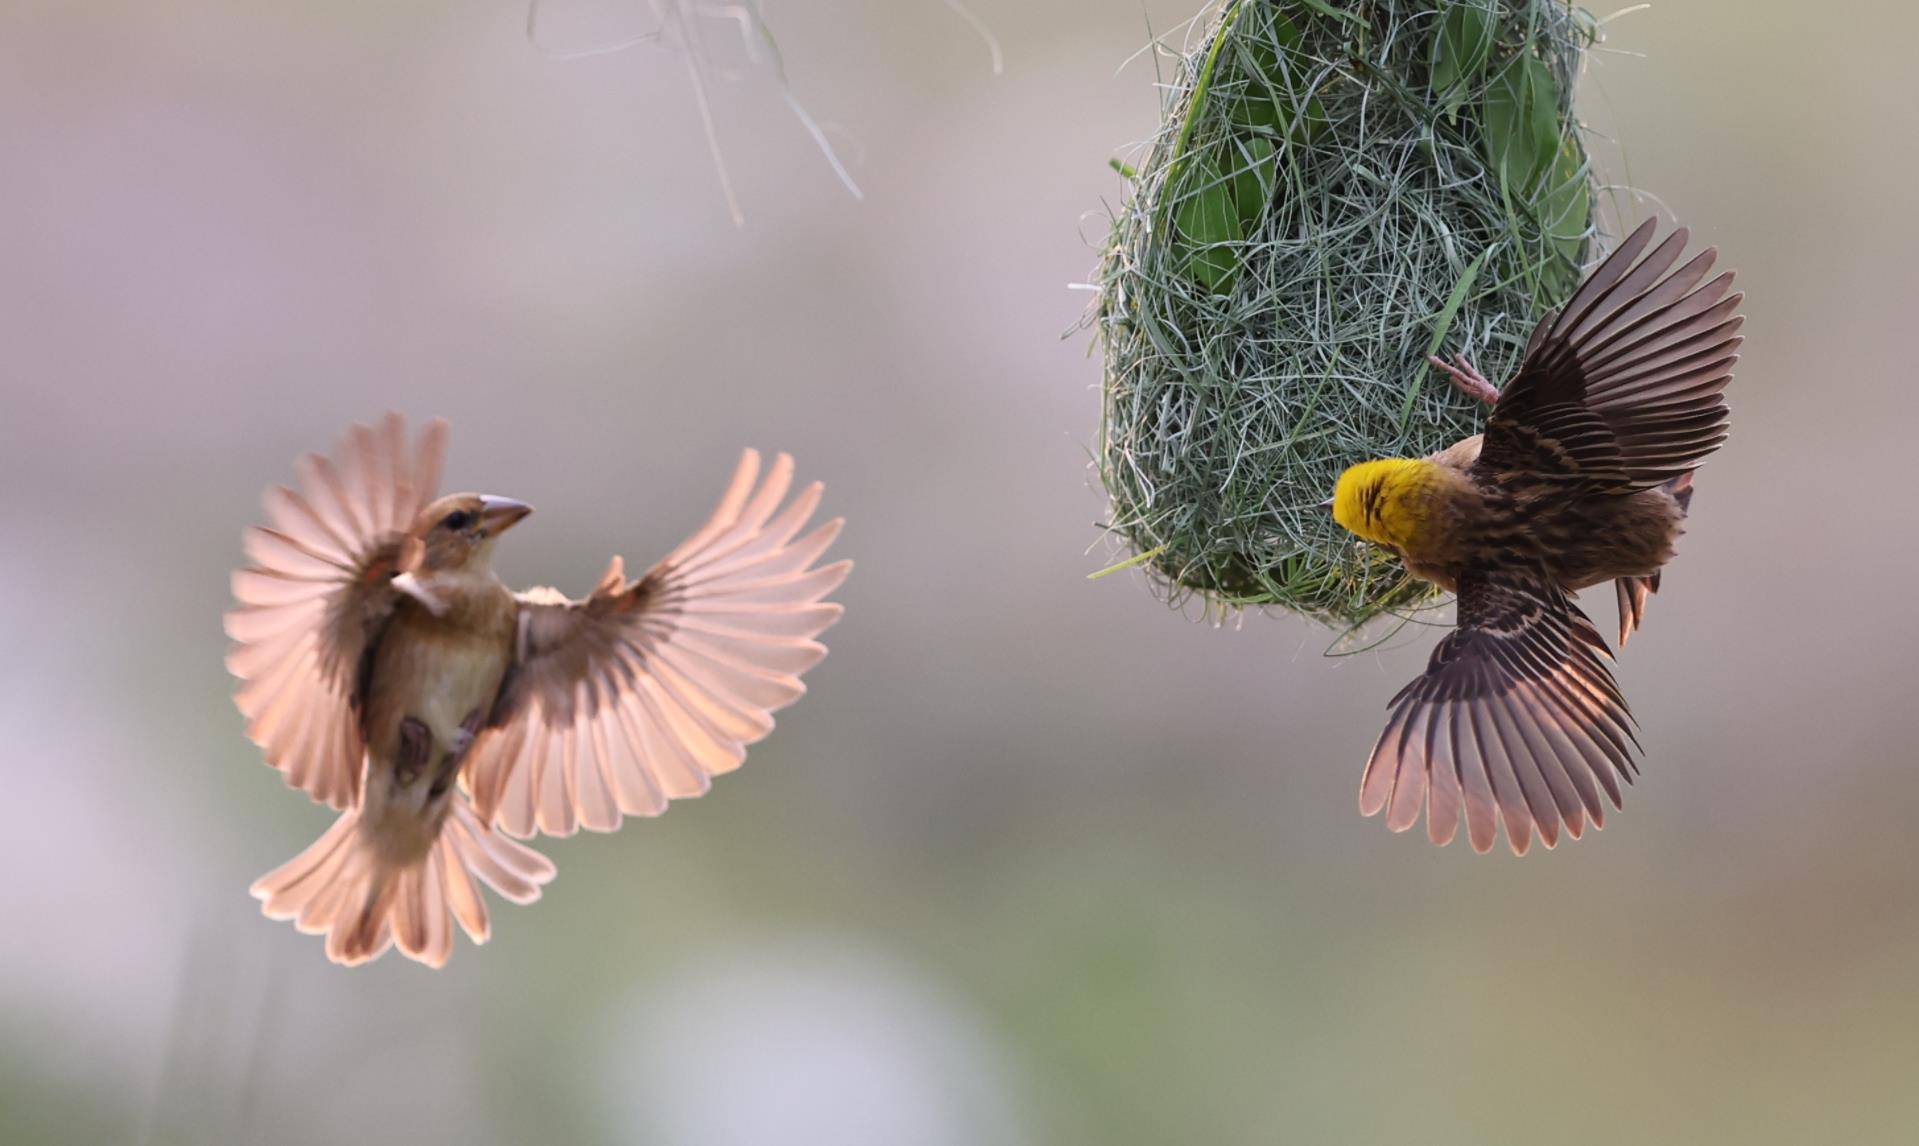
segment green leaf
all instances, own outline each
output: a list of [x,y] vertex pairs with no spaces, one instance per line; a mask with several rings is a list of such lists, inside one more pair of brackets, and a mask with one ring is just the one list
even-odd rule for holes
[[1366,20],[1357,14],[1334,6],[1327,0],[1299,0],[1304,5],[1327,16],[1339,19],[1361,28],[1366,26]]
[[1245,78],[1227,113],[1231,122],[1237,126],[1282,137],[1290,135],[1295,120],[1293,87],[1305,83],[1313,62],[1300,48],[1304,36],[1297,25],[1283,13],[1263,8],[1267,20],[1263,29],[1242,35],[1235,43],[1240,66]]
[[1283,136],[1285,119],[1270,92],[1261,92],[1235,100],[1228,110],[1229,121],[1234,127],[1246,132],[1278,137]]
[[1559,152],[1561,137],[1559,110],[1559,94],[1556,82],[1549,67],[1539,58],[1530,55],[1526,59],[1526,69],[1530,76],[1532,93],[1531,116],[1531,128],[1535,153],[1541,157],[1538,175],[1543,175]]
[[1446,97],[1444,111],[1449,119],[1453,118],[1471,86],[1477,82],[1489,58],[1494,40],[1495,24],[1492,0],[1454,0],[1443,14],[1432,44],[1429,88],[1436,97]]
[[[1287,81],[1286,72],[1307,66],[1311,61],[1299,50],[1304,37],[1298,26],[1284,14],[1266,6],[1260,6],[1259,15],[1247,19],[1263,19],[1263,26],[1246,28],[1233,44],[1241,69],[1251,86],[1283,88]],[[1279,62],[1284,55],[1287,67],[1282,69]]]
[[1289,139],[1298,143],[1311,143],[1330,122],[1323,104],[1317,97],[1310,98],[1301,113],[1294,120],[1288,133]]
[[1483,101],[1484,139],[1489,163],[1516,195],[1526,195],[1552,162],[1559,149],[1558,87],[1545,63],[1529,53],[1522,53],[1508,62],[1492,80]]
[[1197,158],[1188,168],[1184,194],[1180,198],[1174,214],[1177,241],[1185,250],[1183,269],[1200,285],[1215,293],[1222,293],[1230,287],[1238,271],[1238,252],[1232,245],[1243,241],[1244,233],[1229,184],[1215,162],[1209,158]]
[[1234,0],[1233,5],[1224,12],[1214,33],[1214,41],[1195,81],[1183,121],[1173,149],[1173,157],[1170,163],[1169,182],[1176,186],[1181,185],[1179,174],[1183,169],[1193,134],[1201,119],[1208,102],[1221,51],[1230,38],[1228,34],[1244,10],[1242,0]]
[[1555,296],[1565,297],[1576,283],[1587,240],[1592,202],[1588,161],[1570,138],[1560,149],[1551,175],[1542,189],[1538,204],[1541,232],[1549,251],[1556,256],[1551,285]]
[[1276,149],[1269,140],[1255,135],[1238,143],[1240,164],[1233,176],[1232,191],[1238,217],[1243,233],[1252,234],[1272,201],[1277,179]]
[[1329,121],[1323,103],[1316,97],[1310,98],[1301,111],[1283,93],[1275,91],[1239,99],[1229,108],[1229,117],[1232,124],[1243,131],[1294,144],[1310,144]]
[[1302,33],[1297,25],[1282,12],[1274,11],[1269,26],[1270,42],[1277,43],[1282,50],[1290,54],[1297,51],[1303,39]]

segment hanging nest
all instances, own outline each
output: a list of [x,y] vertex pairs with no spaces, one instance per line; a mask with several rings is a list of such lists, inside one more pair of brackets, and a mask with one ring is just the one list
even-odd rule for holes
[[1585,51],[1597,38],[1590,16],[1558,0],[1230,0],[1171,79],[1161,131],[1131,181],[1131,198],[1113,221],[1093,317],[1105,364],[1098,466],[1112,505],[1109,526],[1177,605],[1197,595],[1212,606],[1278,606],[1342,626],[1420,605],[1431,592],[1388,555],[1353,542],[1320,506],[1344,466],[1372,456],[1421,456],[1475,431],[1481,411],[1424,362],[1434,350],[1463,351],[1492,379],[1510,374],[1536,321],[1572,293],[1593,239],[1594,181],[1570,100]]

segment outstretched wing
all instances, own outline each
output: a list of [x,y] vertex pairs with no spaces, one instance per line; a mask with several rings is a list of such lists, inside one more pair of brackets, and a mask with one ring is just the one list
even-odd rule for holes
[[1498,818],[1504,819],[1508,842],[1516,854],[1525,854],[1535,827],[1548,848],[1556,844],[1561,830],[1576,840],[1587,822],[1603,828],[1602,789],[1615,808],[1620,805],[1620,781],[1630,782],[1636,770],[1633,721],[1605,663],[1610,656],[1598,631],[1555,584],[1530,571],[1468,572],[1458,583],[1458,627],[1436,646],[1426,672],[1394,697],[1388,722],[1368,761],[1360,793],[1360,811],[1369,816],[1386,809],[1389,828],[1406,831],[1426,808],[1429,836],[1436,845],[1451,842],[1463,806],[1472,847],[1483,854],[1493,846]]
[[228,669],[242,681],[234,698],[249,722],[248,735],[292,785],[337,810],[358,802],[363,754],[357,695],[362,658],[390,616],[397,595],[390,585],[409,526],[436,492],[444,450],[446,423],[436,419],[424,427],[409,449],[403,418],[390,412],[377,429],[353,425],[330,457],[310,453],[298,464],[299,490],[275,485],[263,497],[270,525],[246,530],[243,547],[251,563],[231,576],[237,605],[225,615],[225,631],[237,643],[227,656]]
[[1709,248],[1668,274],[1686,245],[1688,231],[1677,229],[1641,261],[1655,228],[1648,219],[1579,288],[1559,315],[1546,317],[1535,329],[1518,373],[1501,392],[1488,421],[1476,471],[1493,479],[1520,477],[1621,493],[1650,488],[1695,468],[1727,437],[1728,412],[1723,393],[1731,378],[1743,318],[1734,313],[1744,295],[1728,293],[1734,276],[1728,271],[1702,284],[1717,255]]
[[748,449],[717,509],[706,524],[637,582],[626,580],[619,557],[587,599],[572,602],[549,588],[522,594],[516,658],[487,728],[470,752],[467,777],[480,818],[518,836],[614,830],[626,814],[657,815],[671,799],[702,795],[714,776],[739,766],[749,746],[772,731],[772,713],[804,693],[799,676],[827,653],[814,638],[841,616],[842,606],[820,600],[844,580],[851,562],[813,566],[842,528],[837,518],[795,539],[818,505],[821,487],[814,483],[779,510],[792,480],[792,460],[782,453],[758,489],[759,455]]

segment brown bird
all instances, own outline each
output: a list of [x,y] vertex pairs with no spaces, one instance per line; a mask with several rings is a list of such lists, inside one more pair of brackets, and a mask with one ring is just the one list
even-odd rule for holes
[[1425,811],[1432,842],[1450,842],[1463,808],[1473,849],[1490,850],[1501,818],[1514,853],[1527,851],[1535,828],[1547,847],[1605,822],[1601,791],[1616,808],[1636,769],[1633,720],[1606,664],[1612,654],[1569,593],[1608,581],[1616,583],[1622,645],[1640,623],[1690,507],[1692,473],[1726,438],[1729,413],[1723,396],[1741,340],[1730,271],[1705,281],[1717,254],[1710,248],[1674,270],[1688,236],[1678,229],[1643,258],[1655,227],[1648,220],[1590,275],[1561,311],[1536,326],[1516,376],[1498,391],[1461,356],[1455,365],[1431,359],[1464,390],[1492,404],[1485,431],[1423,459],[1380,459],[1351,466],[1339,479],[1331,505],[1341,526],[1400,555],[1410,573],[1457,593],[1457,628],[1437,645],[1425,674],[1400,691],[1366,768],[1359,799],[1363,815],[1386,811],[1389,828],[1403,832]]
[[437,968],[450,956],[454,921],[478,944],[489,936],[488,912],[474,877],[516,904],[534,901],[555,872],[548,859],[507,837],[617,829],[624,815],[659,815],[669,799],[699,796],[774,727],[771,714],[803,694],[800,675],[826,655],[814,638],[841,616],[841,606],[821,600],[844,580],[851,562],[814,565],[842,528],[837,518],[799,536],[821,497],[817,482],[782,507],[792,481],[792,459],[781,453],[761,482],[759,455],[746,450],[718,507],[702,527],[637,581],[627,580],[618,556],[586,599],[570,600],[550,588],[511,593],[490,567],[495,543],[532,510],[513,499],[469,493],[436,498],[446,425],[435,419],[409,448],[403,419],[390,413],[378,429],[354,426],[331,457],[310,454],[301,462],[299,491],[276,485],[264,497],[271,526],[249,529],[225,629],[237,643],[227,658],[250,736],[290,784],[344,814],[305,852],[253,884],[267,915],[325,935],[328,958],[353,966],[396,944],[405,955]]

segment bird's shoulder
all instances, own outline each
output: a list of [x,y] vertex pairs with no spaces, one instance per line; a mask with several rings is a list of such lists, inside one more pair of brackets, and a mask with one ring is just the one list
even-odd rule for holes
[[1478,450],[1479,436],[1473,436],[1428,457],[1435,464],[1424,471],[1425,478],[1411,497],[1417,526],[1404,531],[1404,543],[1398,549],[1410,572],[1450,591],[1460,571],[1472,563],[1486,535],[1494,530],[1500,517],[1499,491],[1486,483],[1471,467]]
[[1476,434],[1459,440],[1451,445],[1428,456],[1429,461],[1471,478],[1473,466],[1479,458],[1483,441],[1483,434]]
[[498,578],[488,575],[444,574],[408,582],[394,606],[391,621],[387,624],[385,639],[401,634],[431,639],[510,639],[516,623],[520,604],[513,593]]

